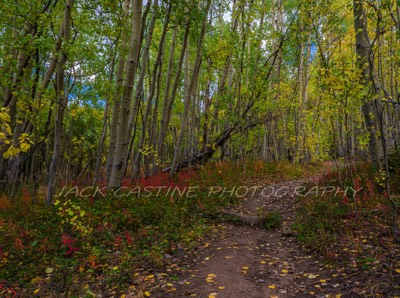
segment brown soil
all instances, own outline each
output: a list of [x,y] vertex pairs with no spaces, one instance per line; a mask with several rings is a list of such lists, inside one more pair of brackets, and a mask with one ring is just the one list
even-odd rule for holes
[[[236,211],[248,214],[257,214],[258,210],[273,211],[279,212],[282,216],[283,223],[281,229],[270,231],[254,226],[248,226],[226,222],[217,226],[216,231],[210,238],[209,243],[205,243],[190,255],[191,262],[182,272],[178,280],[173,282],[174,288],[160,297],[206,297],[227,298],[246,297],[250,298],[273,297],[359,297],[360,288],[361,284],[342,269],[324,264],[322,256],[308,252],[296,241],[290,230],[296,210],[294,197],[290,195],[279,197],[264,197],[257,192],[254,196],[244,199]],[[284,186],[291,189],[302,184],[304,180],[287,181],[272,185],[276,188]]]

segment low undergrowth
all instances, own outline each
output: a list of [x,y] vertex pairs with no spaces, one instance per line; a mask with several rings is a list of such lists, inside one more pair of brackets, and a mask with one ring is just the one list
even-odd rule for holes
[[[392,200],[399,202],[399,193],[394,192],[390,200],[385,190],[385,174],[381,171],[376,171],[371,165],[363,163],[334,170],[330,169],[319,179],[306,187],[309,189],[316,188],[312,195],[298,196],[298,216],[294,226],[298,239],[308,247],[324,253],[329,261],[348,270],[347,274],[363,272],[371,278],[368,282],[368,291],[373,294],[381,294],[400,293],[400,255],[399,236],[395,228],[395,223],[399,224],[399,214],[394,212]],[[399,179],[398,173],[393,172],[391,180]],[[378,276],[386,276],[384,281]]]
[[[93,297],[97,295],[121,297],[128,294],[139,297],[151,295],[155,283],[154,270],[165,271],[165,275],[172,276],[180,273],[176,261],[213,229],[213,221],[206,215],[211,214],[222,207],[236,203],[238,199],[234,196],[225,194],[221,191],[241,184],[244,176],[250,174],[255,177],[264,177],[268,175],[278,175],[287,176],[293,174],[291,166],[276,164],[272,166],[257,162],[253,162],[246,165],[228,162],[219,162],[207,166],[197,172],[191,171],[183,172],[172,182],[166,174],[159,174],[152,177],[139,179],[135,181],[125,180],[122,188],[117,191],[107,193],[103,188],[104,184],[100,183],[97,190],[75,181],[59,190],[60,196],[56,198],[53,206],[49,208],[44,207],[44,196],[33,195],[27,184],[20,191],[20,197],[15,201],[11,201],[4,193],[0,198],[0,296],[11,297]],[[280,219],[272,216],[267,225],[277,226]]]

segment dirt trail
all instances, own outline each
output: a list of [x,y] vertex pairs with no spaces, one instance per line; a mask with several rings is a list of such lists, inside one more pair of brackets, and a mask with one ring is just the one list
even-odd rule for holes
[[[339,269],[333,269],[323,263],[320,256],[307,253],[296,241],[289,231],[295,215],[295,198],[289,194],[279,198],[272,196],[266,197],[257,192],[255,195],[243,200],[239,206],[238,211],[249,214],[256,214],[259,207],[269,211],[279,211],[282,215],[283,224],[280,230],[270,231],[256,227],[225,223],[218,226],[217,231],[211,240],[193,254],[192,263],[175,283],[177,291],[169,293],[164,297],[206,297],[227,298],[246,297],[250,298],[273,297],[341,297],[360,297],[351,290],[357,287],[353,282],[347,281],[347,275]],[[292,189],[302,184],[305,180],[296,180],[270,185],[276,189],[283,187]]]

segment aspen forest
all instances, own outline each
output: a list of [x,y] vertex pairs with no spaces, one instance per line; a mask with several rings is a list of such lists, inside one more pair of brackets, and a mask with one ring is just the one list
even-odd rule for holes
[[235,298],[288,297],[400,297],[400,0],[58,0],[2,0],[0,4],[0,297],[177,297]]

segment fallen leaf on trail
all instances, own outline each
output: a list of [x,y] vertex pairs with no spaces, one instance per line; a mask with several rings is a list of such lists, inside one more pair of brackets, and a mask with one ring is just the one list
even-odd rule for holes
[[33,293],[35,294],[39,292],[40,290],[41,289],[36,289],[36,291],[35,289]]
[[211,257],[206,257],[204,260],[208,261],[210,258]]
[[323,279],[320,279],[321,284],[322,283],[325,283],[327,281]]
[[314,292],[310,292],[307,294],[313,295],[316,293]]
[[185,282],[186,285],[189,285],[191,283],[189,282]]
[[261,264],[266,264],[266,262],[265,261],[261,261]]
[[49,269],[48,267],[45,271],[45,273],[50,274],[54,271],[54,269],[49,267]]
[[212,293],[207,297],[211,298],[215,298],[216,295],[217,297],[217,293],[213,292],[215,293]]
[[317,277],[316,275],[312,274],[308,275],[309,280],[310,279],[313,279]]
[[242,266],[243,270],[248,270],[250,268],[247,266],[243,266],[243,268]]
[[288,273],[288,270],[284,269],[281,271],[284,273]]
[[146,291],[145,290],[144,294],[146,297],[150,297],[151,296],[150,292]]
[[219,286],[218,289],[220,290],[224,290],[225,288],[225,286]]
[[336,293],[335,298],[341,298],[342,295],[341,294],[337,294]]
[[216,277],[216,275],[211,273],[207,275],[209,276],[208,277],[212,278]]
[[277,287],[274,285],[269,285],[268,287],[271,289],[275,289]]
[[400,268],[397,268],[394,270],[398,273],[400,273]]
[[118,266],[114,266],[112,269],[115,271],[118,270]]
[[167,283],[168,288],[169,287],[173,287],[173,284],[171,283]]
[[152,273],[152,275],[148,275],[147,278],[147,279],[151,279],[155,277],[154,276]]

